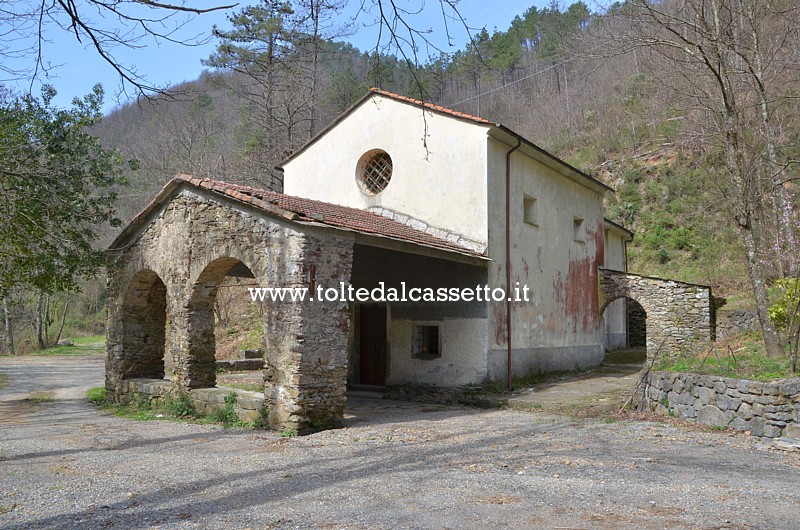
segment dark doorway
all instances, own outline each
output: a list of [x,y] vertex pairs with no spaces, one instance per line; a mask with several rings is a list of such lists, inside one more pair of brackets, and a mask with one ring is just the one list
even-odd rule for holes
[[641,349],[646,348],[647,336],[647,314],[641,304],[632,299],[626,299],[627,322],[628,338],[628,347],[631,349]]
[[386,328],[387,320],[385,305],[362,305],[360,309],[359,342],[359,361],[360,385],[384,385],[386,380],[386,354],[387,332]]

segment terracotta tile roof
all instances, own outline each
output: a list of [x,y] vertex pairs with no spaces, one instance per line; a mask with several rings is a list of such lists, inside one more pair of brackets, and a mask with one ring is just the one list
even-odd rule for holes
[[186,175],[177,175],[164,189],[170,188],[177,182],[184,182],[222,195],[293,221],[309,222],[412,243],[471,256],[484,257],[483,255],[452,242],[412,228],[383,216],[364,210],[284,194],[210,179],[201,179]]
[[489,120],[472,115],[464,113],[445,107],[422,101],[373,87],[369,89],[371,93],[375,93],[386,97],[409,103],[426,108],[430,110],[479,123],[493,125],[495,124]]

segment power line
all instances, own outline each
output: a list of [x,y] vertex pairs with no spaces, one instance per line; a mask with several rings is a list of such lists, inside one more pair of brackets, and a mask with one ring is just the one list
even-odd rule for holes
[[[575,56],[568,59],[563,60],[550,66],[521,78],[487,91],[457,102],[446,105],[444,106],[452,108],[456,106],[473,100],[495,92],[539,75],[576,60],[578,56]],[[604,44],[598,44],[586,52],[587,53],[591,52],[602,46]]]

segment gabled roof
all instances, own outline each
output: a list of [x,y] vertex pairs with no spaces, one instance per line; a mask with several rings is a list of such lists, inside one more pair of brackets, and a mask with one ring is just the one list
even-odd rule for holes
[[400,241],[422,246],[456,253],[472,257],[485,258],[483,254],[474,251],[452,242],[412,228],[383,216],[367,211],[245,186],[209,179],[201,179],[186,175],[179,174],[165,185],[152,201],[130,222],[110,246],[109,250],[121,249],[127,240],[149,222],[151,214],[166,202],[179,187],[186,186],[201,189],[237,202],[251,206],[271,215],[293,222],[317,225]]
[[616,230],[625,234],[631,239],[634,237],[635,233],[624,226],[611,220],[607,218],[604,218],[604,221],[607,226],[616,229]]
[[448,108],[394,93],[376,88],[371,88],[366,94],[320,131],[301,147],[292,153],[277,164],[276,169],[282,169],[285,164],[298,156],[335,127],[355,110],[376,95],[421,108],[442,115],[490,128],[508,135],[518,140],[532,151],[536,157],[549,166],[557,168],[572,179],[583,183],[594,189],[602,191],[614,191],[612,188],[571,165],[552,154],[505,126],[487,119],[464,113]]

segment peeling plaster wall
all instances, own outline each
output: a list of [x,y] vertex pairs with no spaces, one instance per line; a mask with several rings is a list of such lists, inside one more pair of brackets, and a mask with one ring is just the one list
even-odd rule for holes
[[[523,376],[531,372],[575,369],[599,363],[603,359],[604,341],[598,302],[598,269],[604,262],[604,229],[602,195],[558,174],[518,150],[511,155],[511,228],[512,256],[511,269],[512,283],[528,284],[531,289],[530,302],[513,303],[512,329],[513,369],[515,375]],[[506,281],[505,258],[505,154],[512,148],[490,137],[488,141],[489,211],[489,255],[493,260],[490,271],[490,285],[504,288]],[[490,344],[489,375],[495,379],[504,379],[506,370],[506,302],[491,302],[489,313],[489,340]],[[524,221],[524,194],[536,199],[535,226]],[[574,241],[573,222],[576,216],[584,220],[585,242]]]
[[[484,302],[389,302],[387,332],[388,342],[387,385],[408,383],[450,386],[483,382],[487,374],[487,306]],[[393,287],[399,289],[402,281],[408,288],[470,288],[487,283],[487,270],[482,267],[384,249],[356,245],[354,249],[352,280],[353,286],[372,289],[384,282],[387,289]],[[439,323],[442,342],[442,357],[433,359],[412,358],[412,328],[415,322]],[[350,366],[357,366],[357,343],[351,346]]]
[[[444,229],[485,245],[487,241],[486,136],[487,126],[427,112],[419,108],[376,95],[342,120],[337,126],[284,166],[284,189],[286,194],[314,199],[362,209],[383,208],[423,221],[432,228]],[[385,150],[392,158],[394,170],[389,185],[377,195],[368,195],[362,191],[356,177],[356,166],[363,154],[377,148]]]

